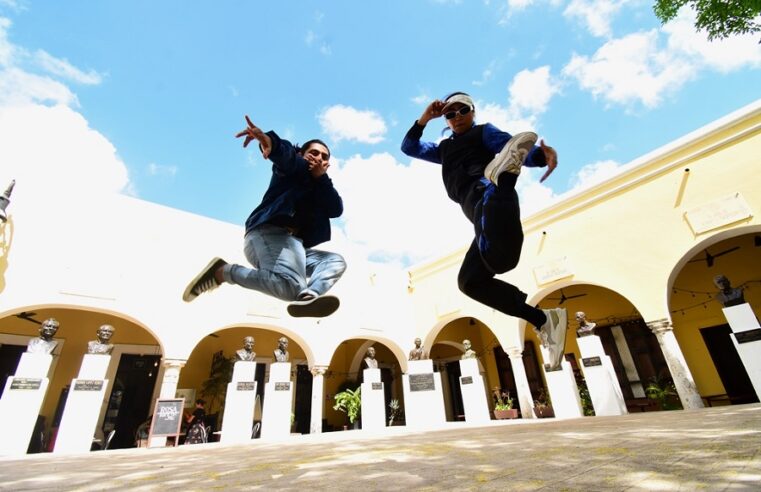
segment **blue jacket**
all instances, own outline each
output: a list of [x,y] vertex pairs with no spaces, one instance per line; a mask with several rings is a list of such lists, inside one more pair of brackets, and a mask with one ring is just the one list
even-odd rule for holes
[[271,180],[260,205],[253,210],[246,221],[246,234],[263,223],[282,223],[283,219],[291,220],[298,224],[298,235],[303,241],[304,247],[308,248],[331,239],[330,218],[339,217],[343,211],[343,202],[327,174],[315,179],[308,170],[308,162],[297,153],[297,149],[288,141],[280,138],[275,132],[271,131],[266,133],[272,139],[272,148],[269,158],[273,163]]

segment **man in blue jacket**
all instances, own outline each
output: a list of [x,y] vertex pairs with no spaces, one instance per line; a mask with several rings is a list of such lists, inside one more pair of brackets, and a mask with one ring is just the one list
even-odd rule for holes
[[326,144],[318,139],[310,140],[300,147],[295,146],[272,131],[265,133],[246,116],[247,127],[236,135],[237,139],[245,136],[244,147],[254,140],[258,141],[263,157],[273,162],[270,184],[259,206],[252,211],[245,224],[244,252],[247,259],[255,268],[228,263],[216,257],[188,284],[182,299],[188,303],[202,293],[212,290],[224,282],[232,283],[270,295],[289,302],[288,313],[295,317],[323,317],[332,314],[339,306],[338,297],[324,295],[344,273],[347,264],[339,254],[313,249],[316,245],[331,239],[330,218],[339,217],[343,211],[342,200],[327,174],[329,166],[330,152]]

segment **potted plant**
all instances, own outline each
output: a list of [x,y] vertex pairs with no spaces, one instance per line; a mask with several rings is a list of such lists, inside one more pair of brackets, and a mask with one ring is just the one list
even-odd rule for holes
[[354,424],[354,428],[357,428],[357,419],[361,411],[361,387],[359,387],[355,390],[347,389],[338,393],[334,397],[335,403],[333,407],[336,410],[341,411],[347,414],[350,424]]
[[400,405],[399,400],[393,399],[388,403],[389,411],[389,417],[388,426],[392,426],[396,418],[400,413],[401,409]]
[[538,418],[545,418],[554,417],[554,411],[551,402],[550,397],[546,390],[543,387],[538,396],[534,401],[534,412]]
[[509,392],[502,392],[500,387],[494,387],[493,394],[495,401],[494,414],[497,419],[514,419],[518,417],[518,410],[514,408],[514,399],[511,397]]
[[667,378],[652,377],[645,391],[648,398],[654,400],[661,410],[673,410],[681,408],[681,406],[678,402],[676,389],[673,382]]

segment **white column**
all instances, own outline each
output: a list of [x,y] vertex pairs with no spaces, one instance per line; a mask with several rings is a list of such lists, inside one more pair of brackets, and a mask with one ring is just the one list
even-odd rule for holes
[[322,426],[324,402],[324,376],[328,369],[328,366],[313,366],[310,370],[313,377],[312,382],[311,410],[310,425],[310,433],[322,433]]
[[533,411],[533,400],[523,361],[522,355],[523,349],[516,347],[508,347],[506,351],[509,357],[516,386],[517,393],[516,397],[520,408],[522,419],[535,418]]
[[646,323],[656,336],[672,376],[676,390],[685,409],[703,408],[703,402],[698,392],[692,375],[689,369],[673,332],[673,327],[671,323],[667,318]]
[[159,398],[175,398],[180,372],[182,368],[186,364],[187,360],[173,359],[166,359],[162,361],[164,368],[164,373],[161,385],[161,389],[159,394]]

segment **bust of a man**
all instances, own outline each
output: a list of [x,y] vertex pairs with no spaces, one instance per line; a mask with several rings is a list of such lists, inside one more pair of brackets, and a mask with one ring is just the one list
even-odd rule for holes
[[421,360],[426,359],[426,355],[424,350],[422,346],[422,342],[420,338],[416,338],[414,341],[415,347],[410,351],[408,360]]
[[374,369],[378,369],[378,364],[375,358],[375,350],[372,346],[367,349],[366,356],[364,360],[365,364],[366,364],[367,368]]
[[577,330],[577,337],[583,337],[595,334],[594,333],[594,328],[596,327],[596,323],[593,323],[586,320],[586,316],[584,312],[579,311],[575,314],[576,319],[579,324],[579,328]]
[[40,325],[38,338],[31,339],[28,343],[27,352],[32,353],[51,354],[57,345],[57,341],[53,340],[53,337],[56,333],[59,327],[59,322],[53,318],[48,318]]
[[462,342],[463,344],[464,352],[461,358],[462,359],[466,359],[477,358],[477,356],[476,352],[472,350],[470,340],[466,339]]
[[97,354],[110,355],[113,349],[113,344],[109,343],[114,333],[114,327],[108,324],[104,324],[98,328],[96,334],[97,340],[91,341],[88,342],[88,354]]
[[274,355],[277,362],[289,362],[289,352],[287,351],[288,343],[288,339],[285,337],[281,337],[278,342],[278,347],[274,351]]
[[725,307],[737,306],[746,302],[744,298],[743,289],[741,288],[732,288],[729,279],[724,275],[717,275],[714,279],[714,284],[721,290],[715,295],[715,299]]
[[244,361],[248,362],[255,361],[256,354],[253,350],[254,345],[255,341],[253,336],[246,336],[243,340],[243,348],[236,351],[236,356],[238,361]]

